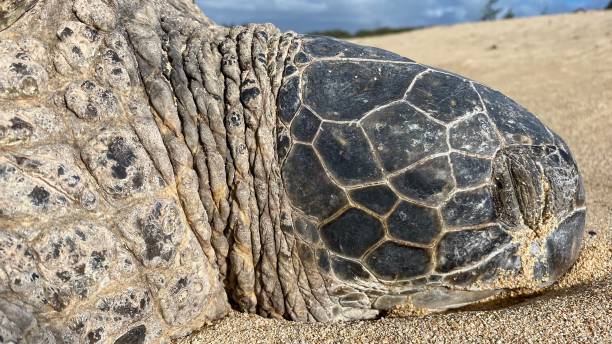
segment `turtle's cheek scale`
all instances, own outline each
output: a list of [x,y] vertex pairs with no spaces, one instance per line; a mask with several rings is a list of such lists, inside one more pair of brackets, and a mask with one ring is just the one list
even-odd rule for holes
[[585,200],[580,174],[566,144],[528,111],[500,93],[453,74],[432,69],[388,52],[323,37],[302,36],[301,50],[294,57],[297,72],[285,80],[279,94],[279,119],[292,130],[289,136],[283,136],[282,172],[299,238],[319,253],[319,270],[330,282],[340,305],[350,308],[388,309],[404,303],[431,310],[444,310],[496,297],[508,289],[539,289],[556,281],[571,267],[579,253],[585,222]]

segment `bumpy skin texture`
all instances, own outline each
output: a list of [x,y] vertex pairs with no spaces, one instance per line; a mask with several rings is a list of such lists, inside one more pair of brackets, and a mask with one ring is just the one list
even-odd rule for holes
[[215,25],[187,0],[42,0],[10,3],[0,19],[0,336],[4,342],[45,343],[157,343],[188,334],[205,323],[223,317],[231,307],[267,316],[303,321],[367,319],[402,303],[439,311],[496,296],[502,289],[537,288],[553,282],[571,266],[579,251],[585,219],[584,194],[579,174],[567,146],[529,112],[499,93],[455,75],[427,67],[388,52],[325,38],[282,33],[269,24],[226,28]]

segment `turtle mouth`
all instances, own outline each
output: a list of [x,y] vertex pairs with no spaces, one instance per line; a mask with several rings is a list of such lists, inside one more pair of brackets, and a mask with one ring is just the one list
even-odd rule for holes
[[565,149],[552,145],[522,145],[507,147],[499,151],[494,160],[493,167],[493,179],[495,184],[494,201],[496,213],[500,222],[513,236],[513,240],[522,247],[520,254],[524,272],[530,280],[551,283],[555,281],[571,267],[577,258],[580,250],[585,223],[584,190],[578,169],[570,154]]

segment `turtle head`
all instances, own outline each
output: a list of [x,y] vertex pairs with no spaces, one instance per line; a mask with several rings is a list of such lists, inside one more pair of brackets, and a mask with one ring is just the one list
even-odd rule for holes
[[581,245],[585,223],[585,192],[579,172],[567,146],[558,139],[558,144],[528,145],[509,146],[499,151],[493,162],[494,200],[498,220],[513,237],[513,241],[518,245],[523,274],[535,285],[547,285],[555,281],[568,270],[577,258]]
[[555,281],[569,269],[578,256],[585,223],[584,189],[577,167],[566,144],[532,114],[503,94],[457,75],[421,65],[388,52],[323,37],[301,37],[300,47],[294,58],[295,67],[287,69],[278,93],[277,114],[287,133],[281,128],[277,148],[282,167],[283,182],[292,211],[295,231],[306,246],[320,248],[319,267],[335,283],[355,289],[345,297],[354,298],[357,290],[374,299],[373,308],[386,309],[404,301],[410,294],[410,302],[418,308],[439,310],[459,307],[498,295],[502,290],[539,289]]

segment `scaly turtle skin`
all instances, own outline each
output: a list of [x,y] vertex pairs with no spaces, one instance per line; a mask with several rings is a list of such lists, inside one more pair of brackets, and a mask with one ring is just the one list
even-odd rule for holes
[[185,335],[233,309],[300,321],[371,319],[400,304],[435,312],[501,296],[503,290],[542,288],[556,281],[574,263],[580,248],[585,219],[585,197],[580,175],[567,145],[525,109],[503,95],[477,83],[385,51],[328,38],[282,33],[271,25],[252,25],[227,28],[215,25],[187,0],[45,0],[8,3],[0,16],[0,337],[5,342],[44,343],[159,343]]

